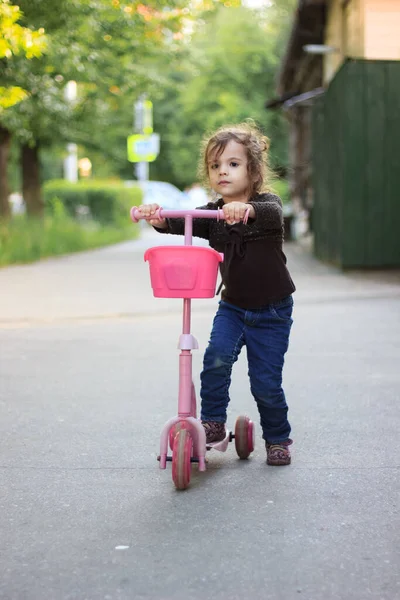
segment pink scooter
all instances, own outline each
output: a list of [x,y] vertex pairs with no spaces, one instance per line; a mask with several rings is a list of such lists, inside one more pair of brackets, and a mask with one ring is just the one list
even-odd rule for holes
[[[190,331],[191,321],[191,298],[214,298],[218,272],[219,263],[223,261],[223,255],[211,248],[192,246],[192,220],[197,217],[224,220],[223,210],[165,210],[160,208],[152,218],[185,218],[184,246],[161,246],[150,248],[145,252],[144,259],[149,262],[151,283],[154,297],[165,298],[183,298],[183,329],[178,346],[181,351],[179,358],[179,382],[178,415],[167,421],[161,432],[159,463],[161,469],[165,469],[168,461],[172,461],[172,478],[177,489],[186,489],[190,482],[192,463],[198,463],[200,472],[206,470],[205,452],[212,448],[219,451],[225,452],[230,441],[235,440],[236,452],[241,459],[247,459],[254,449],[255,433],[254,423],[246,416],[239,416],[236,421],[234,434],[228,431],[224,440],[216,443],[206,444],[206,435],[201,422],[197,417],[195,388],[192,379],[192,350],[198,348],[198,343]],[[144,218],[135,206],[131,208],[131,218],[135,223]],[[168,456],[168,443],[172,451],[172,457]],[[245,215],[244,222],[248,221]]]

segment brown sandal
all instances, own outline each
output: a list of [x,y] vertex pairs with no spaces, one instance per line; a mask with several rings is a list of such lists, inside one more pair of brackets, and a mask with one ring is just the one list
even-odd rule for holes
[[278,466],[289,465],[291,462],[291,456],[290,452],[289,447],[293,442],[290,438],[289,440],[282,442],[274,444],[270,444],[266,441],[267,460],[267,464],[273,466]]
[[225,423],[216,422],[212,421],[202,421],[202,424],[205,430],[206,436],[206,443],[211,443],[218,442],[224,440],[226,436]]

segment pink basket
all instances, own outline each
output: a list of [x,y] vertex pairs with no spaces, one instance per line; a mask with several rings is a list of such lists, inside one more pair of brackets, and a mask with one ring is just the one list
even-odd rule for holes
[[160,246],[151,248],[145,252],[144,259],[149,262],[151,282],[154,296],[164,298],[209,298],[214,296],[218,272],[218,265],[223,259],[223,255],[210,248],[193,246]]

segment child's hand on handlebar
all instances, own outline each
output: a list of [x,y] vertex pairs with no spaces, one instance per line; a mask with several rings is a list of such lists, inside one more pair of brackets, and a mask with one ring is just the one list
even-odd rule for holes
[[245,202],[235,201],[224,204],[222,208],[225,217],[225,221],[228,225],[232,225],[238,223],[244,219],[247,210],[250,209],[249,216],[250,218],[254,218],[255,214],[253,207]]
[[152,204],[142,205],[138,207],[139,212],[144,216],[149,223],[153,226],[164,229],[167,228],[166,219],[151,218],[151,216],[156,214],[156,211],[161,207],[156,203]]

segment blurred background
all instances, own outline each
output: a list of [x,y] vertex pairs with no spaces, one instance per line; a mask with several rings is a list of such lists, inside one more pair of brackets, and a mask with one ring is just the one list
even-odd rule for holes
[[112,0],[58,0],[57,8],[52,0],[0,0],[0,265],[31,261],[46,255],[59,254],[112,243],[141,234],[129,221],[129,206],[154,201],[168,208],[194,207],[206,203],[209,194],[196,174],[202,135],[224,124],[252,118],[271,140],[271,163],[275,176],[272,186],[284,202],[286,240],[310,239],[316,257],[344,268],[361,267],[391,267],[400,265],[400,205],[397,179],[400,85],[400,3],[396,0],[151,0],[145,2]]

